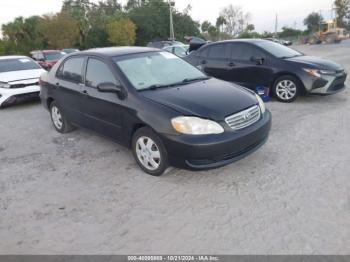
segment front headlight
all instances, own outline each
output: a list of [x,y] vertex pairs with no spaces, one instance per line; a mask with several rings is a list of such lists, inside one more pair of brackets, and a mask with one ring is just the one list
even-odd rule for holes
[[224,132],[224,130],[222,126],[214,121],[200,118],[196,117],[181,116],[179,117],[173,118],[171,121],[173,128],[178,132],[183,134],[196,135],[197,135],[219,134]]
[[323,74],[324,75],[335,75],[336,73],[336,71],[330,70],[322,70],[312,69],[308,69],[304,68],[303,70],[309,74],[310,75],[314,77],[321,78]]
[[0,88],[8,88],[6,89],[10,88],[10,85],[9,84],[4,82],[0,82]]
[[256,97],[259,103],[259,106],[262,114],[264,114],[266,110],[265,105],[263,101],[260,96],[256,94]]
[[336,73],[336,71],[330,70],[319,70],[318,72],[323,75],[335,75]]
[[314,69],[308,69],[304,68],[303,70],[306,72],[311,76],[319,78],[321,77],[321,75],[318,70]]

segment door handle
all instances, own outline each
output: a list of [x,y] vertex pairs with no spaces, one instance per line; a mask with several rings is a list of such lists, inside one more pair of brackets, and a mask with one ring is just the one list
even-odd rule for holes
[[234,67],[235,65],[235,63],[233,62],[229,62],[227,65],[230,67]]
[[83,94],[88,95],[88,94],[87,90],[83,90],[82,92]]
[[207,64],[207,61],[206,60],[202,60],[200,63],[203,65]]

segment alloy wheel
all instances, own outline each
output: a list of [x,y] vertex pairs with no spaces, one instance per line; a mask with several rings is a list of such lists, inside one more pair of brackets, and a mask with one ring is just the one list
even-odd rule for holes
[[60,130],[61,128],[62,130],[63,122],[62,116],[59,110],[56,106],[53,106],[51,110],[51,114],[53,122],[56,128]]
[[297,87],[295,83],[293,81],[289,80],[281,80],[276,86],[276,95],[282,100],[289,100],[293,98],[297,95]]
[[157,170],[159,167],[161,163],[161,156],[160,151],[158,147],[154,141],[150,138],[145,136],[141,136],[136,142],[136,154],[138,159],[143,166],[147,169],[151,171]]

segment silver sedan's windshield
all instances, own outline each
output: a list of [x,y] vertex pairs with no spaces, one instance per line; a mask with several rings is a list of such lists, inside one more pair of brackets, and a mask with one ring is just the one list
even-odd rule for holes
[[124,58],[115,58],[115,62],[131,83],[137,90],[143,90],[147,89],[158,88],[190,82],[207,78],[207,76],[198,69],[176,56],[168,52],[150,52],[127,56]]

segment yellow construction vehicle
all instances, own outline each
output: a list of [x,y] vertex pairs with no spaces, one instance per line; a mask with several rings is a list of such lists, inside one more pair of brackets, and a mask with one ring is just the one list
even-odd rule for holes
[[347,38],[347,33],[345,29],[343,28],[338,27],[337,24],[336,19],[332,19],[332,20],[325,21],[320,24],[319,31],[306,39],[306,43],[313,44],[327,43],[328,44],[335,43],[339,43],[346,38]]

